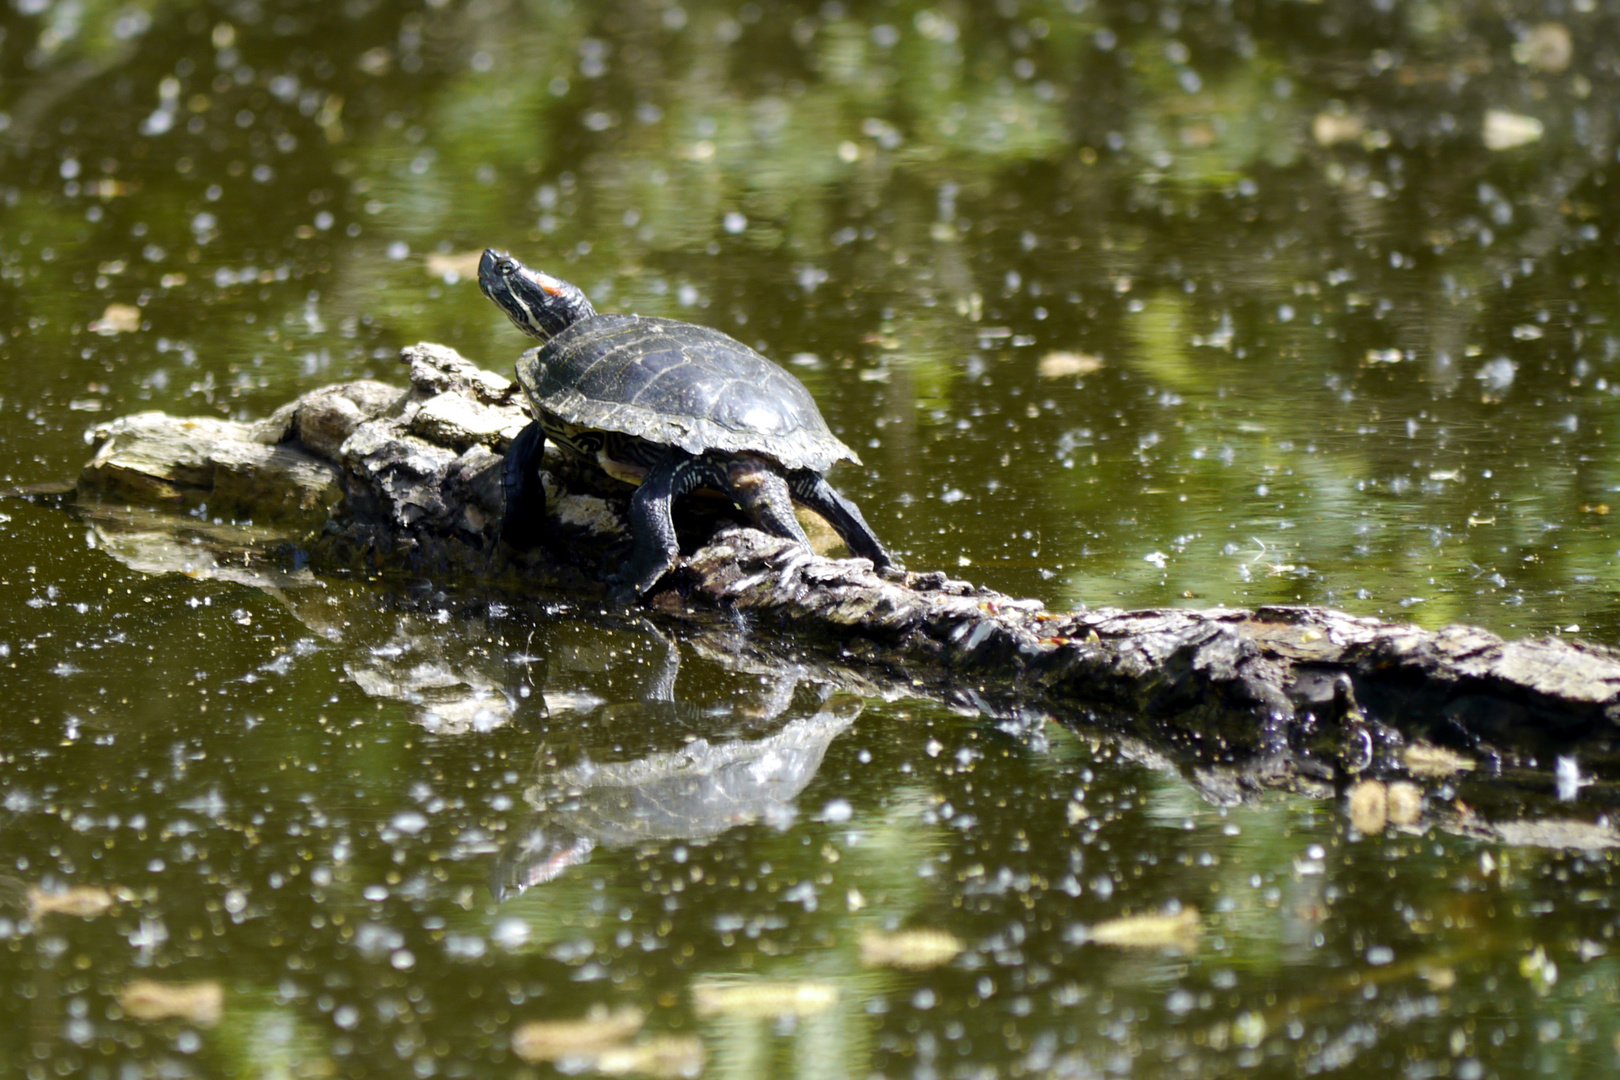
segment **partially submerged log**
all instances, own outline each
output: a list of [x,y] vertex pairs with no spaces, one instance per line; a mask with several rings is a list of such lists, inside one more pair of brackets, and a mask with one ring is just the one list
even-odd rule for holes
[[[1417,738],[1520,759],[1579,744],[1584,755],[1606,754],[1620,720],[1620,653],[1553,637],[1509,642],[1482,629],[1455,626],[1438,632],[1319,608],[1047,612],[1039,601],[1014,599],[933,573],[874,573],[866,560],[829,558],[739,525],[702,518],[682,523],[690,553],[643,603],[670,618],[701,619],[721,614],[788,631],[795,642],[901,674],[915,684],[1016,709],[1018,703],[1157,732],[1202,757],[1290,762],[1330,778],[1399,765],[1403,748]],[[359,569],[457,579],[518,594],[560,588],[595,600],[629,548],[624,513],[628,489],[548,451],[546,481],[554,544],[544,551],[520,554],[499,543],[501,453],[527,420],[518,386],[440,346],[425,344],[404,349],[410,389],[365,380],[312,391],[255,424],[144,413],[104,425],[102,444],[79,478],[79,499],[195,508],[284,530],[293,559],[318,570]]]

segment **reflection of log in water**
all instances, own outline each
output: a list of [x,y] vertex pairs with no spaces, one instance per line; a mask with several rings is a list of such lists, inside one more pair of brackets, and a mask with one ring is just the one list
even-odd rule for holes
[[[1513,642],[1464,626],[1437,632],[1315,608],[1048,612],[1041,607],[928,573],[879,577],[861,560],[829,560],[746,528],[699,534],[688,524],[686,544],[699,546],[647,601],[652,609],[683,619],[738,612],[805,645],[831,641],[841,656],[905,671],[911,684],[1056,710],[1062,715],[1112,718],[1210,757],[1233,754],[1329,775],[1389,765],[1402,744],[1419,734],[1473,751],[1524,759],[1550,745],[1580,744],[1589,756],[1607,744],[1620,713],[1620,658],[1609,649],[1551,638]],[[207,503],[209,515],[246,516],[303,538],[289,556],[320,569],[356,568],[460,578],[520,594],[551,586],[600,596],[602,581],[624,558],[623,491],[557,458],[547,458],[553,546],[520,558],[494,541],[501,512],[500,451],[525,421],[514,385],[437,345],[405,349],[412,386],[405,392],[367,381],[315,390],[256,424],[186,421],[151,413],[114,422],[79,480],[80,500],[156,502],[177,508]]]

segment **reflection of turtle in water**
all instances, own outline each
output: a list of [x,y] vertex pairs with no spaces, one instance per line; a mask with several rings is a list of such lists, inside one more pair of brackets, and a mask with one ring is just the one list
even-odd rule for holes
[[546,438],[618,479],[638,486],[630,510],[634,548],[622,582],[637,594],[647,591],[679,556],[670,507],[676,498],[702,490],[718,492],[735,502],[763,531],[809,545],[790,505],[796,501],[824,517],[854,553],[882,569],[893,562],[856,507],[829,485],[822,474],[837,461],[859,458],[831,433],[804,385],[773,362],[719,331],[673,320],[620,314],[598,315],[581,289],[487,249],[479,266],[480,287],[524,333],[544,343],[521,357],[516,372],[538,416],[512,443],[506,459],[503,537],[517,547],[534,546],[542,533],[546,498],[538,474]]
[[768,738],[711,743],[701,737],[674,751],[655,753],[631,762],[599,764],[588,761],[548,774],[524,793],[535,812],[519,841],[503,853],[494,875],[494,890],[500,900],[552,879],[568,867],[585,862],[595,846],[621,847],[671,839],[706,840],[742,823],[791,818],[794,800],[814,776],[831,741],[851,725],[861,709],[856,698],[854,707],[792,720]]
[[[680,646],[653,633],[665,647],[639,700],[609,705],[587,724],[598,750],[552,744],[539,752],[539,775],[523,794],[532,812],[494,868],[491,884],[499,900],[514,896],[587,860],[596,846],[622,847],[674,839],[705,840],[743,823],[792,819],[795,799],[817,772],[828,745],[860,716],[862,699],[820,687],[813,713],[782,720],[793,706],[799,681],[792,667],[778,671],[745,721],[748,734],[738,733],[737,716],[716,715],[712,702],[679,701],[674,693],[680,665]],[[715,731],[719,722],[729,733],[726,739],[690,738],[697,730]],[[592,760],[592,756],[608,748],[626,752],[627,760]],[[555,759],[562,754],[576,763],[558,769]]]

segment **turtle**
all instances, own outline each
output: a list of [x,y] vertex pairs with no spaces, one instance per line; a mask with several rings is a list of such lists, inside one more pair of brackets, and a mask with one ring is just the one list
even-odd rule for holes
[[679,551],[671,513],[673,501],[689,493],[709,491],[731,499],[762,531],[809,546],[791,507],[795,501],[823,517],[856,556],[866,558],[880,571],[895,564],[854,503],[828,484],[823,473],[841,459],[859,463],[859,457],[830,431],[807,388],[784,368],[719,330],[681,321],[630,314],[598,314],[581,288],[487,248],[479,262],[479,286],[520,331],[542,343],[521,355],[515,371],[537,417],[509,444],[503,478],[506,500],[501,539],[518,549],[534,547],[544,536],[545,493],[538,476],[546,439],[637,489],[630,500],[631,556],[618,578],[621,593],[644,595],[677,562]]

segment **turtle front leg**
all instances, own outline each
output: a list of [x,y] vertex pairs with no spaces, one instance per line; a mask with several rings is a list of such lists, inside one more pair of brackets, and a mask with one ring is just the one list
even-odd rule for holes
[[536,546],[544,536],[547,500],[539,475],[545,443],[545,433],[539,421],[532,421],[510,444],[506,454],[503,481],[505,504],[501,527],[501,538],[514,548],[527,549]]
[[693,490],[701,483],[703,471],[697,459],[682,450],[673,450],[652,466],[631,499],[629,513],[633,545],[630,561],[620,576],[623,598],[632,599],[645,593],[674,565],[680,553],[671,513],[673,501]]
[[875,570],[880,571],[894,564],[893,559],[875,535],[855,504],[833,488],[821,474],[808,470],[801,470],[788,476],[788,487],[794,499],[825,519],[844,541],[854,555],[872,560]]

